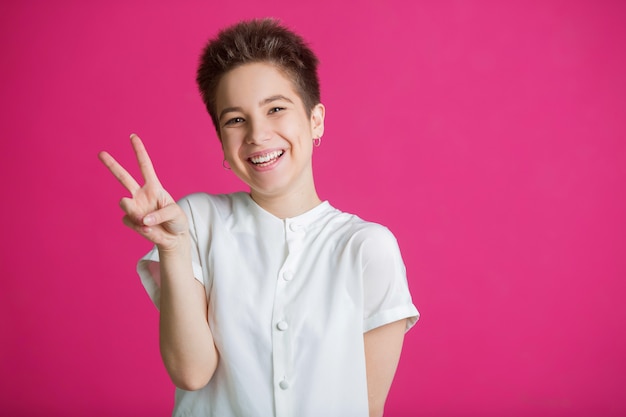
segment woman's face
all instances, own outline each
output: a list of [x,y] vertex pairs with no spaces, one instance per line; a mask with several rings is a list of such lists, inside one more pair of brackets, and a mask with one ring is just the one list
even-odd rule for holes
[[270,63],[249,63],[236,68],[225,74],[220,81],[216,94],[216,106],[219,123],[219,132],[225,158],[236,175],[243,181],[250,186],[252,195],[262,195],[266,197],[283,196],[292,192],[314,192],[312,169],[312,140],[322,136],[324,127],[324,107],[320,104],[313,109],[310,118],[291,80]]

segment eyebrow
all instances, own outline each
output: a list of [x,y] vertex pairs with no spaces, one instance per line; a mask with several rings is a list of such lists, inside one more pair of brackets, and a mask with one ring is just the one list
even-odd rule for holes
[[[294,103],[292,100],[285,96],[278,94],[280,95],[275,95],[264,99],[259,102],[259,107],[270,103],[276,101],[283,100],[288,102],[292,104]],[[241,107],[228,107],[223,109],[220,113],[218,120],[221,120],[223,116],[227,113],[232,112],[241,112],[243,111]]]

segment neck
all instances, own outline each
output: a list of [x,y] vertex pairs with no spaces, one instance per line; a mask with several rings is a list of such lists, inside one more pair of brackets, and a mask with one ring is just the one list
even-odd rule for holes
[[280,219],[290,218],[295,217],[312,209],[321,203],[321,201],[314,188],[311,192],[294,192],[284,195],[279,195],[275,196],[259,194],[252,190],[250,194],[253,200],[262,208]]

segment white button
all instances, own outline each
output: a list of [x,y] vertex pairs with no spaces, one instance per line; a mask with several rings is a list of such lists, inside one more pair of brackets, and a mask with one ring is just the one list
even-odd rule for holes
[[303,227],[303,226],[297,223],[291,223],[289,226],[290,230],[294,232],[297,232],[302,231]]
[[279,382],[279,387],[284,390],[288,389],[290,385],[288,381],[284,379]]
[[283,278],[285,281],[289,281],[293,279],[294,275],[294,273],[293,271],[288,269],[283,272]]
[[288,323],[284,321],[281,321],[277,323],[277,327],[280,331],[284,331],[288,329]]

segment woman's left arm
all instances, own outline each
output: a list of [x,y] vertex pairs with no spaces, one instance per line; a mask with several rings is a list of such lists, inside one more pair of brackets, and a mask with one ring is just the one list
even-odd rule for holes
[[369,417],[382,417],[383,415],[385,402],[395,374],[401,353],[406,326],[406,318],[376,328],[369,331],[364,334],[364,341],[368,392],[369,412]]

